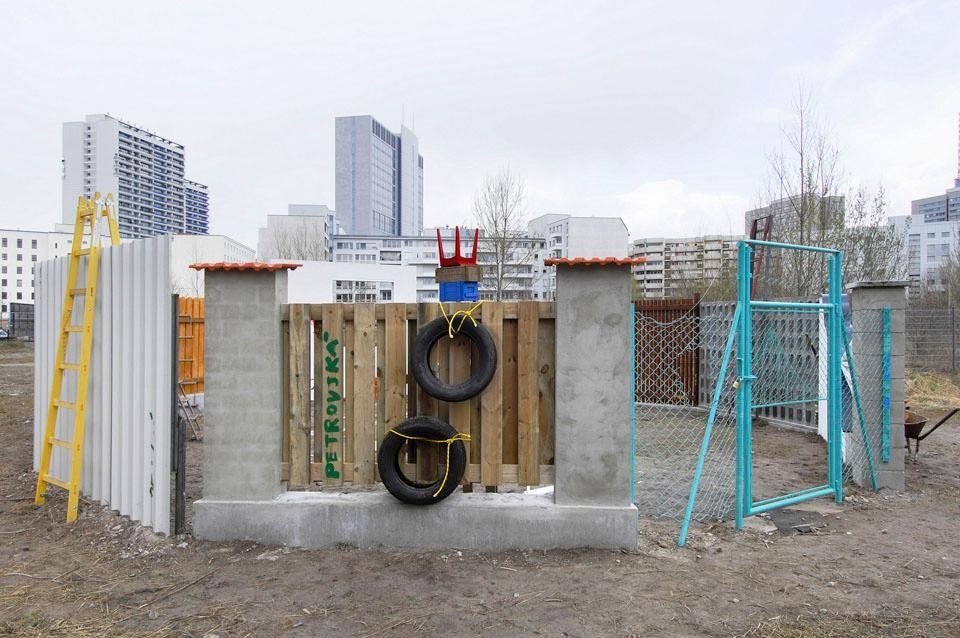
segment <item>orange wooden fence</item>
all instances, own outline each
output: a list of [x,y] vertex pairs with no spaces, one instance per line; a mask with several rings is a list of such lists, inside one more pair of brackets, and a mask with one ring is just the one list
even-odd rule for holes
[[[310,483],[368,485],[377,481],[375,449],[388,430],[410,416],[433,415],[471,436],[464,483],[494,486],[507,484],[536,485],[553,483],[555,323],[554,304],[543,302],[484,303],[476,314],[493,337],[498,353],[498,369],[488,387],[473,400],[456,403],[441,402],[423,393],[412,376],[410,358],[418,328],[439,315],[438,304],[290,304],[283,307],[285,353],[282,462],[281,479],[299,488]],[[452,340],[442,339],[429,359],[440,379],[458,381],[469,376],[474,349],[469,341],[459,336]],[[436,460],[422,453],[415,463],[426,465]],[[467,309],[473,304],[446,304],[447,310]]]
[[178,379],[184,386],[185,394],[204,393],[204,298],[179,297],[178,313]]

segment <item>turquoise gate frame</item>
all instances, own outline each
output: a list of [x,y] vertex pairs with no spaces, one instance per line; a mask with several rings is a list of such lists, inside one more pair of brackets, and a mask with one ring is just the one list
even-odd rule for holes
[[[706,457],[729,361],[732,354],[735,335],[738,342],[738,378],[733,386],[737,389],[737,433],[735,521],[737,529],[743,529],[743,518],[812,499],[832,495],[839,504],[843,499],[842,458],[842,419],[841,390],[842,360],[845,344],[842,310],[842,254],[840,250],[757,240],[741,240],[738,245],[738,301],[727,340],[688,499],[678,542],[679,547],[685,544],[696,496]],[[827,484],[755,502],[752,495],[752,429],[753,389],[752,332],[753,310],[766,311],[786,310],[813,312],[826,312],[828,337],[827,432]],[[826,254],[828,262],[828,303],[808,302],[764,301],[751,299],[752,253],[755,246],[791,250],[798,250]]]
[[[738,305],[741,309],[738,328],[739,335],[738,364],[739,387],[737,400],[736,527],[741,530],[744,518],[811,499],[832,495],[839,504],[843,500],[842,461],[841,364],[843,350],[842,287],[842,252],[833,249],[745,239],[738,244]],[[753,382],[757,379],[753,372],[752,342],[753,314],[754,310],[773,310],[825,312],[827,317],[827,457],[827,484],[755,502],[752,495],[752,432]],[[752,277],[752,255],[754,246],[822,253],[827,254],[828,268],[828,303],[764,301],[750,299],[750,284]]]

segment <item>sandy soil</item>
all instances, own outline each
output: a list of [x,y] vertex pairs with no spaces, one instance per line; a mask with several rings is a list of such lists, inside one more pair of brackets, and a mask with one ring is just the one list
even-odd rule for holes
[[[0,635],[314,636],[319,635],[395,636],[449,634],[504,636],[524,635],[749,636],[960,636],[960,554],[955,526],[960,519],[960,423],[945,426],[923,443],[919,459],[907,467],[908,490],[903,493],[854,493],[841,508],[823,500],[828,527],[798,535],[733,530],[729,524],[694,526],[687,548],[675,548],[675,521],[640,521],[638,553],[587,550],[488,554],[462,551],[418,552],[343,548],[311,551],[157,536],[99,506],[84,502],[76,525],[63,524],[65,501],[56,489],[45,507],[32,505],[35,474],[31,472],[32,358],[28,346],[0,342]],[[782,476],[806,477],[820,451],[816,439],[768,428],[758,435],[758,463],[765,450],[775,450],[778,459],[795,459]],[[197,464],[203,444],[192,443],[190,461]],[[189,497],[197,497],[201,483],[193,477]]]

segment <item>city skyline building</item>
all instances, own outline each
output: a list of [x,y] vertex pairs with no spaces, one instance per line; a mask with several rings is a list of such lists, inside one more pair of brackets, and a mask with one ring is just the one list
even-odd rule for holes
[[66,122],[62,124],[62,223],[74,224],[78,197],[91,197],[98,192],[104,195],[112,192],[116,199],[119,231],[122,237],[137,238],[171,234],[206,234],[209,229],[209,198],[206,186],[185,179],[185,146],[106,114],[92,114],[85,117],[84,121]]
[[423,158],[420,154],[418,139],[413,131],[402,125],[399,135],[392,132],[370,115],[337,117],[335,121],[335,204],[338,220],[347,235],[419,236],[423,230]]
[[287,214],[267,214],[267,225],[258,229],[257,256],[262,261],[289,259],[287,260],[327,261],[331,259],[331,229],[335,228],[336,214],[325,205],[303,204],[289,204]]
[[647,298],[689,297],[707,288],[726,272],[736,272],[737,244],[745,236],[737,235],[705,235],[696,237],[676,238],[643,238],[635,240],[630,246],[630,257],[645,257],[645,263],[634,265],[632,271],[637,284],[637,294]]

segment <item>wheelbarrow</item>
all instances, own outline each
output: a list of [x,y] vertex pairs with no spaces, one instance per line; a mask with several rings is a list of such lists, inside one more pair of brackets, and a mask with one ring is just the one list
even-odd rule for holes
[[908,408],[905,412],[904,427],[906,446],[909,456],[910,450],[910,439],[916,440],[914,456],[919,453],[919,442],[926,438],[942,425],[959,412],[960,408],[955,408],[924,433],[923,430],[928,423],[928,419],[917,413],[912,412]]

